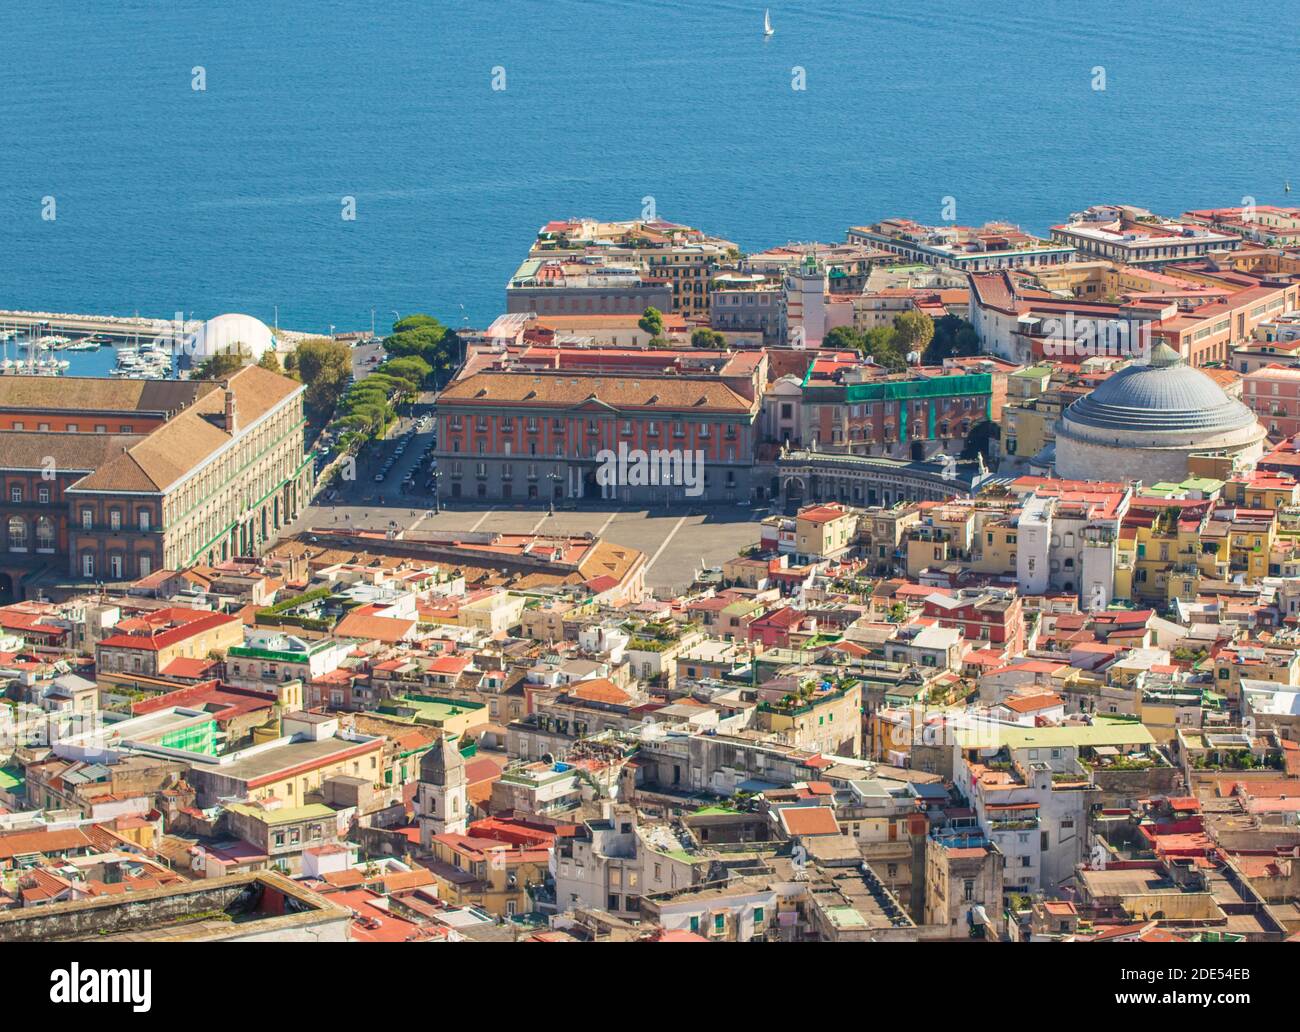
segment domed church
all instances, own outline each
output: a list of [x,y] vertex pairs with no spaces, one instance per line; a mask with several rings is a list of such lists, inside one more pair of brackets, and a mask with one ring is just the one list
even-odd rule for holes
[[1266,431],[1246,405],[1228,396],[1207,374],[1186,364],[1177,352],[1163,343],[1154,348],[1147,363],[1130,365],[1109,377],[1094,390],[1068,407],[1058,421],[1055,446],[1056,475],[1067,479],[1158,482],[1180,482],[1188,477],[1188,458],[1193,453],[1211,452],[1236,456],[1241,463],[1252,463],[1264,453]]

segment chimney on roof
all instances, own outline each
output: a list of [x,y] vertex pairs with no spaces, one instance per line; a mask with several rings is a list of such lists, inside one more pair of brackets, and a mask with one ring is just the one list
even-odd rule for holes
[[236,434],[237,424],[235,404],[235,394],[233,390],[227,386],[224,393],[224,427],[227,433],[233,437]]

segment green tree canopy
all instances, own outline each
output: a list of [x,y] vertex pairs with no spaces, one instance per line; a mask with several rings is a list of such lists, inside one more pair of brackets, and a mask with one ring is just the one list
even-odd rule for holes
[[394,323],[392,334],[383,341],[384,351],[393,359],[411,357],[419,358],[429,365],[431,378],[435,387],[445,383],[461,359],[462,346],[459,337],[434,317],[423,314],[414,314]]
[[892,327],[877,327],[867,331],[863,336],[863,353],[891,372],[901,372],[907,370],[906,353],[899,345],[898,331]]
[[923,361],[927,364],[939,365],[947,358],[972,356],[979,353],[979,340],[972,324],[960,317],[949,314],[936,321],[933,338],[924,353]]
[[345,414],[353,412],[361,405],[368,404],[388,405],[389,391],[376,384],[351,390],[343,397],[341,404],[340,411]]
[[899,333],[894,327],[878,327],[864,332],[842,326],[833,328],[823,337],[822,348],[837,350],[856,350],[865,357],[870,356],[872,360],[890,372],[906,371],[905,352],[899,347]]
[[377,371],[367,376],[356,385],[357,389],[363,389],[377,387],[386,393],[403,392],[409,389],[409,382],[399,377]]
[[293,368],[306,388],[304,404],[310,418],[322,422],[328,419],[337,405],[351,373],[351,353],[346,344],[329,338],[318,337],[305,339],[299,343],[293,355]]
[[381,432],[391,418],[391,410],[384,403],[366,403],[357,406],[351,414],[363,418],[371,431],[377,434]]
[[720,331],[704,328],[700,328],[693,331],[691,337],[691,345],[696,348],[713,349],[722,349],[726,347],[726,338]]
[[218,353],[210,356],[194,369],[191,378],[198,380],[223,380],[234,374],[251,360],[251,352],[243,343],[236,342],[231,350]]
[[935,334],[935,323],[928,314],[917,310],[900,313],[894,320],[894,327],[898,335],[897,345],[904,357],[914,351],[922,354]]
[[658,337],[663,334],[664,324],[662,313],[656,308],[651,306],[646,308],[638,322],[640,329],[653,337]]
[[410,383],[413,389],[417,389],[432,372],[432,366],[422,358],[417,356],[408,356],[391,359],[380,366],[377,371],[387,375],[399,378]]
[[823,338],[822,347],[831,350],[851,350],[860,351],[863,343],[863,335],[851,327],[837,326],[828,331]]
[[413,330],[422,329],[427,329],[436,333],[439,337],[446,332],[446,327],[435,317],[422,313],[415,313],[398,321],[393,324],[393,335]]

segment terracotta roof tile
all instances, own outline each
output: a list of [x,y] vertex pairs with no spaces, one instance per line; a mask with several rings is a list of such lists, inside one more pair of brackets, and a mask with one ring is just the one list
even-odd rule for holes
[[[157,491],[165,489],[186,475],[197,465],[232,439],[224,428],[224,389],[215,383],[189,407],[81,480],[72,490],[83,491],[106,490]],[[257,366],[246,366],[224,382],[235,394],[236,421],[238,427],[246,427],[266,413],[269,409],[301,388],[296,382]]]
[[597,702],[618,705],[624,705],[631,701],[631,696],[606,679],[593,679],[580,682],[570,687],[567,692],[569,696],[586,701]]
[[601,404],[620,410],[643,409],[683,409],[730,412],[747,416],[755,405],[721,382],[671,377],[653,377],[631,374],[623,376],[599,376],[544,373],[481,372],[449,386],[439,397],[439,404],[515,404],[548,407],[581,408],[584,403]]
[[61,409],[127,412],[175,412],[191,404],[195,399],[213,388],[215,384],[203,381],[114,379],[97,377],[48,377],[20,376],[0,380],[0,408]]
[[779,812],[781,820],[790,836],[839,835],[840,829],[832,808],[823,806],[783,807]]

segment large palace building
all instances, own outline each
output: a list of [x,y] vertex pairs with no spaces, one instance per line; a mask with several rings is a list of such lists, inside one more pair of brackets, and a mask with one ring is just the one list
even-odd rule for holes
[[[754,455],[766,358],[762,353],[534,347],[513,355],[473,355],[463,373],[440,394],[437,457],[443,498],[542,503],[582,498],[638,502],[669,501],[731,502],[749,500],[754,489]],[[602,456],[621,452],[633,455],[691,456],[698,474],[694,487],[675,481],[638,482],[635,476],[601,482]]]
[[302,385],[257,366],[246,366],[223,382],[24,376],[0,376],[0,602],[95,582],[127,582],[159,570],[259,553],[308,501],[312,474],[310,460],[304,456]]

